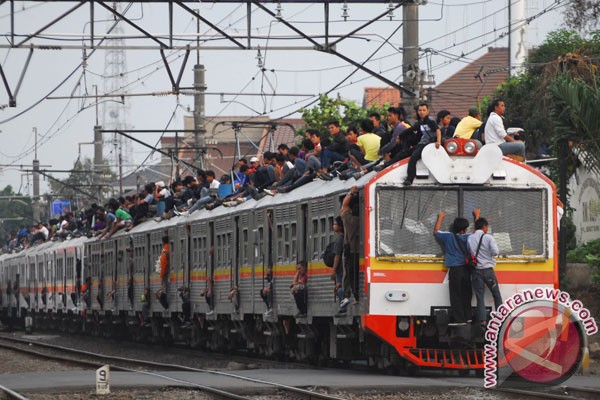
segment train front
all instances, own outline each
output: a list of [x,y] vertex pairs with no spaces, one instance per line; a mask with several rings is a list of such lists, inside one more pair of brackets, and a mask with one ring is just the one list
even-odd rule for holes
[[[408,158],[378,173],[365,187],[365,257],[366,283],[369,296],[369,311],[362,322],[365,329],[395,349],[409,367],[444,368],[468,370],[483,368],[481,324],[472,323],[458,338],[451,325],[448,274],[441,245],[434,238],[433,232],[439,211],[447,212],[441,229],[448,231],[455,217],[466,217],[470,222],[468,233],[473,231],[473,210],[478,208],[489,223],[489,233],[493,235],[500,249],[495,270],[503,300],[526,288],[558,288],[557,251],[557,222],[555,186],[547,177],[525,164],[503,156],[497,146],[487,145],[478,149],[473,141],[453,140],[438,149],[432,144],[427,147],[417,165],[417,176],[412,185],[403,186],[407,171]],[[494,303],[487,287],[485,301],[488,314]],[[473,313],[476,303],[474,295],[472,301]]]

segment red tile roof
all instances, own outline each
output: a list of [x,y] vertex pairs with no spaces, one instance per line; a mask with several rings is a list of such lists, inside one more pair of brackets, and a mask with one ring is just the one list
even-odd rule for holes
[[391,87],[364,87],[363,104],[363,108],[367,108],[374,105],[382,106],[387,103],[391,106],[398,106],[402,103],[401,95],[399,90]]
[[509,53],[507,48],[489,48],[487,53],[463,68],[434,88],[427,89],[429,101],[433,115],[443,109],[449,110],[453,116],[463,117],[467,115],[468,109],[474,106],[486,96],[492,96],[494,91],[499,85],[507,80],[509,75],[508,62]]

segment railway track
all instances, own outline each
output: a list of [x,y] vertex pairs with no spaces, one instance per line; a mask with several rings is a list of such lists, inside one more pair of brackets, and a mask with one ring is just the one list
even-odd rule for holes
[[557,400],[571,400],[596,399],[600,399],[600,390],[588,388],[577,388],[569,386],[560,386],[562,387],[552,388],[546,391],[540,391],[520,389],[495,389],[495,391],[513,396],[516,398],[531,398]]
[[[165,370],[206,373],[244,381],[269,387],[278,393],[294,399],[317,400],[344,400],[340,397],[273,382],[242,376],[228,372],[189,367],[175,364],[170,364],[115,356],[111,356],[34,341],[4,336],[0,336],[0,347],[51,360],[97,368],[108,363],[113,370],[147,374],[173,381],[179,384],[189,385],[199,389],[216,398],[238,400],[247,400],[248,397],[216,388],[166,376],[155,371]],[[60,352],[61,355],[48,353],[47,351]],[[46,352],[37,351],[32,348],[45,349]],[[72,357],[64,356],[69,353]],[[148,370],[139,370],[140,367]]]
[[1,385],[0,386],[0,400],[28,400],[28,398],[8,388]]

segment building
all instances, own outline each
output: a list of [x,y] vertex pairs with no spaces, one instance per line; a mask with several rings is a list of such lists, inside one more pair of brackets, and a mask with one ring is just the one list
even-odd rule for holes
[[433,116],[442,109],[450,110],[452,116],[465,117],[470,107],[474,107],[486,97],[493,96],[495,89],[509,78],[509,55],[508,48],[488,48],[488,52],[466,66],[435,87],[427,90],[427,100],[431,107]]

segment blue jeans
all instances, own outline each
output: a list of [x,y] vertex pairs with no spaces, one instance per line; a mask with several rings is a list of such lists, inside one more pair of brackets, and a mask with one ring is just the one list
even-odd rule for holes
[[521,156],[521,157],[525,158],[525,146],[524,142],[506,142],[501,144],[500,143],[499,147],[504,155],[510,154],[515,155]]
[[328,168],[332,162],[339,161],[343,161],[345,160],[345,156],[335,151],[328,149],[330,148],[325,148],[322,153],[321,161],[322,165],[322,168]]
[[492,294],[494,300],[494,304],[496,311],[502,303],[502,298],[499,289],[499,287],[493,268],[488,268],[484,269],[476,269],[472,271],[472,288],[475,293],[477,302],[477,310],[476,315],[479,322],[486,321],[486,315],[484,295],[485,290],[485,286],[487,286]]

